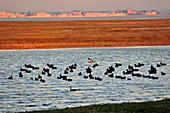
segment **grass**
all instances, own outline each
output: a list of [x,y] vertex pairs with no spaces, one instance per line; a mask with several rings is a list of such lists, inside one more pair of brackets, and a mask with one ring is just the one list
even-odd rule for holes
[[164,100],[156,101],[140,102],[133,102],[117,104],[105,104],[93,105],[81,107],[68,108],[62,109],[51,110],[35,111],[30,112],[30,113],[34,112],[32,113],[170,113],[170,99],[162,99]]
[[[163,27],[170,27],[170,19],[128,19],[126,20],[91,20],[59,21],[6,21],[0,22],[0,49],[38,49],[59,48],[82,47],[112,47],[133,46],[145,46],[166,45],[170,45],[170,28],[160,29],[158,28]],[[135,28],[148,28],[146,29],[133,29]]]

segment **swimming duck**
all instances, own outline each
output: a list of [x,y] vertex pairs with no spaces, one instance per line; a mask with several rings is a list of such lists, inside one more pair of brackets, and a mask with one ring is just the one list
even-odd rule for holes
[[52,69],[56,69],[58,68],[53,66]]
[[86,68],[86,72],[89,73],[90,73],[92,72],[91,68],[87,67],[89,68]]
[[102,81],[102,78],[98,77],[95,77],[95,81],[96,80]]
[[45,74],[44,70],[43,72],[42,70],[42,74]]
[[91,62],[93,62],[93,59],[89,58],[87,59]]
[[96,63],[92,66],[94,68],[99,65]]
[[70,91],[78,91],[80,89],[72,89],[70,86]]
[[114,77],[113,73],[112,73],[108,75],[109,77],[113,78]]
[[23,77],[23,75],[20,71],[19,73],[19,77]]
[[20,68],[20,71],[26,71],[27,69]]
[[127,78],[127,80],[131,80],[131,78]]
[[161,71],[161,75],[166,75],[166,73],[162,72]]
[[68,71],[66,70],[64,70],[64,74],[68,74]]
[[87,79],[88,77],[89,76],[85,76],[84,74],[84,79]]
[[75,66],[77,66],[76,62],[74,65]]
[[81,73],[80,71],[78,74],[79,76],[83,74]]
[[123,76],[119,77],[122,79],[126,79],[127,78]]
[[32,67],[34,66],[30,65],[25,64],[24,66],[28,68],[34,68]]
[[115,63],[115,67],[118,67],[123,65],[119,63]]
[[41,79],[43,78],[41,77],[39,73],[38,78]]
[[71,69],[70,72],[73,72],[73,69]]
[[13,79],[13,77],[11,76],[9,77],[7,78],[9,79]]
[[71,81],[73,80],[70,78],[66,78],[66,80],[70,82]]
[[47,76],[51,76],[50,72],[49,74],[48,72]]
[[50,68],[51,68],[55,65],[51,64],[48,64],[47,62],[47,66]]
[[45,80],[44,79],[40,79],[41,82],[45,83]]
[[161,62],[160,65],[162,66],[166,66],[168,64],[164,63]]
[[47,69],[43,68],[44,72],[45,72],[49,73],[49,69]]
[[33,66],[34,71],[35,70],[38,70],[39,68],[40,67],[35,67]]
[[133,65],[136,67],[141,67],[145,65],[141,63],[140,63],[136,64]]

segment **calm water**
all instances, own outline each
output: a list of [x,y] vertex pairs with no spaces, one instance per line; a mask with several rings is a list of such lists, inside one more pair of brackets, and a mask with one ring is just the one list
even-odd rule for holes
[[[0,112],[5,112],[28,111],[34,110],[55,109],[93,104],[116,103],[132,101],[146,101],[157,100],[162,99],[166,97],[170,97],[170,56],[170,46],[165,46],[163,47],[143,47],[121,48],[102,48],[70,49],[42,50],[34,50],[4,51],[0,51]],[[135,77],[131,75],[123,75],[122,71],[126,70],[129,65],[133,65],[138,62],[146,64],[142,67],[139,67],[139,73],[147,75],[151,65],[153,65],[158,70],[158,74],[150,74],[160,78],[156,80],[140,77]],[[103,74],[110,65],[115,66],[116,61],[118,63],[122,63],[122,66],[115,68],[114,75],[118,75],[125,76],[131,78],[131,80],[125,80],[107,77],[109,76]],[[45,79],[45,83],[39,82],[41,81],[30,80],[30,76],[34,78],[41,73],[43,67],[48,68],[47,63],[53,64],[58,68],[55,70],[50,69],[51,77],[49,77],[46,75],[40,75]],[[64,69],[70,65],[74,64],[76,62],[78,67],[71,73],[67,74],[68,78],[72,78],[73,81],[70,82],[65,80],[57,79],[58,75],[64,73]],[[20,68],[25,68],[23,64],[30,64],[41,68],[38,70],[34,70],[30,73],[22,72],[25,77],[19,77],[18,74],[20,72]],[[92,74],[94,77],[98,77],[102,78],[102,81],[91,79],[84,79],[84,75],[88,75],[85,69],[88,67],[92,68]],[[156,67],[156,64],[161,62],[166,63],[166,66]],[[70,85],[71,87],[80,89],[80,91],[70,91],[69,89]],[[90,63],[87,59],[88,57],[93,58],[95,62]],[[93,68],[92,67],[94,63],[98,63],[99,67]],[[78,76],[79,71],[83,73],[83,76]],[[165,72],[167,75],[161,75],[161,71]],[[12,75],[13,79],[9,80],[8,77]]]
[[123,17],[119,16],[121,17],[71,17],[67,18],[69,17],[65,18],[0,18],[0,21],[41,21],[56,20],[102,20],[117,19],[157,19],[170,18],[170,16],[135,16]]

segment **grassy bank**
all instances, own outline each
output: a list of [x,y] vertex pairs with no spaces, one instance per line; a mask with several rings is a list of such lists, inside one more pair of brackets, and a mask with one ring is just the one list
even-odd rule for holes
[[128,19],[126,20],[90,20],[58,21],[6,21],[0,22],[0,49],[42,49],[57,48],[90,47],[111,47],[134,46],[147,46],[166,45],[170,45],[170,19]]
[[69,108],[53,110],[37,111],[32,111],[35,113],[53,113],[170,113],[170,99],[162,99],[164,100],[157,101],[141,102],[137,103],[137,102],[124,103],[118,104],[112,104],[94,105],[81,107]]

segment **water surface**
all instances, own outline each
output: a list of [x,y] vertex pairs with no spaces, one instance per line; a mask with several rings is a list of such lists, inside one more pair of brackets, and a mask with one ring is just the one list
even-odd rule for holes
[[[93,104],[116,103],[134,101],[132,102],[141,101],[150,101],[162,99],[166,97],[170,97],[170,55],[170,46],[165,46],[159,47],[143,47],[121,48],[87,48],[65,49],[43,50],[14,50],[0,51],[0,112],[32,111],[33,110],[56,109],[70,107],[88,105]],[[149,74],[160,78],[156,80],[140,77],[132,77],[132,75],[123,75],[122,71],[125,71],[128,67],[128,65],[133,65],[139,62],[146,64],[142,67],[139,67],[139,73],[146,75],[149,75],[148,71],[152,64],[158,70],[158,74]],[[125,76],[131,78],[131,80],[125,80],[113,78],[108,77],[108,75],[104,75],[104,73],[108,67],[112,65],[114,67],[116,62],[122,64],[122,66],[115,68],[114,75],[118,75]],[[30,64],[41,68],[38,70],[34,70],[30,73],[22,72],[25,77],[19,77],[18,74],[20,72],[20,68],[26,68],[23,64]],[[55,70],[50,69],[51,77],[41,74],[44,67],[47,68],[47,63],[52,64],[58,68]],[[98,77],[102,78],[102,81],[91,79],[84,79],[84,75],[88,75],[85,69],[88,67],[92,68],[92,74],[94,77]],[[63,74],[65,68],[77,62],[77,68],[71,73],[67,74]],[[74,81],[69,82],[65,80],[57,79],[59,74],[66,75]],[[45,79],[45,83],[39,82],[41,81],[30,80],[31,77],[35,78],[40,74]],[[70,85],[71,87],[80,89],[80,91],[71,92],[69,89]],[[155,66],[161,62],[166,63],[166,66],[157,67]],[[95,62],[90,63],[87,59],[88,57],[92,58]],[[99,67],[93,68],[92,67],[94,63],[98,63]],[[83,76],[78,76],[79,71],[83,73]],[[7,79],[9,76],[13,76],[12,80]],[[161,75],[162,70],[167,75]]]

